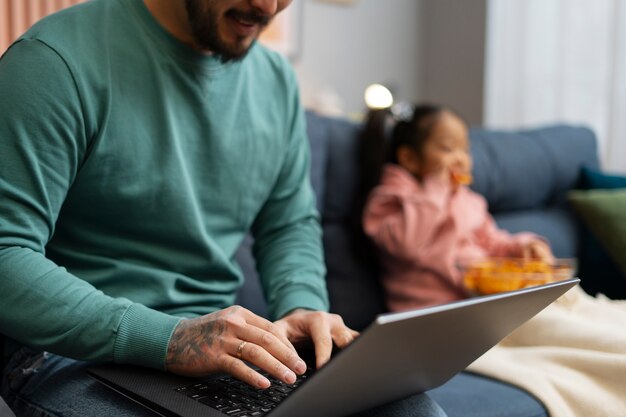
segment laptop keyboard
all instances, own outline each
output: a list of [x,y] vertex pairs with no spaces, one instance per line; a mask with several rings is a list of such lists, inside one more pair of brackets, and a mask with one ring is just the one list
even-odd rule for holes
[[312,374],[313,369],[309,368],[305,374],[297,376],[295,384],[287,384],[262,371],[258,371],[269,379],[272,385],[266,389],[257,389],[231,376],[227,376],[213,380],[175,388],[176,391],[204,404],[220,411],[225,415],[237,417],[255,417],[264,416],[271,411],[285,398],[306,380]]

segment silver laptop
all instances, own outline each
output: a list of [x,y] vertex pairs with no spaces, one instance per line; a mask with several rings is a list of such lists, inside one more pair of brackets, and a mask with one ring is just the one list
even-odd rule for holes
[[239,416],[301,417],[314,416],[337,417],[351,414],[432,389],[446,382],[518,327],[545,308],[579,281],[575,278],[544,285],[405,312],[380,315],[355,341],[346,348],[337,352],[328,364],[291,386],[278,382],[267,390],[253,389],[238,381],[223,375],[200,379],[182,377],[150,369],[121,365],[101,365],[90,368],[89,373],[102,383],[163,416],[208,417]]

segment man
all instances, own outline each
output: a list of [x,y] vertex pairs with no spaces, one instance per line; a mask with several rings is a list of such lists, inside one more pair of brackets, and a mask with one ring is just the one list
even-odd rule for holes
[[[6,336],[5,349],[9,358],[1,391],[17,414],[135,415],[143,412],[93,383],[84,374],[85,361],[110,361],[152,367],[184,375],[227,372],[254,386],[267,389],[270,382],[243,362],[250,362],[289,384],[306,369],[292,345],[311,339],[315,348],[317,367],[328,361],[333,343],[342,348],[357,336],[337,315],[328,314],[319,223],[308,178],[308,147],[295,76],[283,59],[254,43],[260,32],[291,0],[94,0],[41,20],[13,45],[0,61],[0,290],[1,297],[0,332]],[[233,261],[236,250],[248,230],[255,236],[255,257],[274,323],[232,304],[243,277]],[[435,409],[423,395],[399,406]]]

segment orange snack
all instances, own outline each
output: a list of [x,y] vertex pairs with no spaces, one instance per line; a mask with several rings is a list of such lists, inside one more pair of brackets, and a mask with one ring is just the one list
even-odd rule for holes
[[570,259],[555,260],[552,264],[536,259],[502,258],[489,258],[468,264],[462,268],[465,286],[470,290],[482,294],[490,294],[524,288],[570,278],[573,274],[574,268],[574,261]]
[[452,181],[457,184],[462,185],[470,185],[473,181],[473,177],[471,174],[467,173],[452,172],[451,175]]

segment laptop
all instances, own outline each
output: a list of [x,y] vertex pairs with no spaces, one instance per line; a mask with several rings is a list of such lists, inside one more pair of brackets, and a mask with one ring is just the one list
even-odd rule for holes
[[567,280],[405,312],[380,315],[347,347],[337,352],[327,364],[291,385],[277,381],[267,390],[254,389],[235,379],[224,375],[217,375],[202,379],[183,377],[156,370],[126,365],[105,364],[92,367],[88,370],[89,374],[105,385],[150,409],[158,415],[187,417],[262,416],[278,417],[311,416],[339,417],[349,415],[440,386],[461,371],[514,330],[539,312],[580,281],[576,278]]

